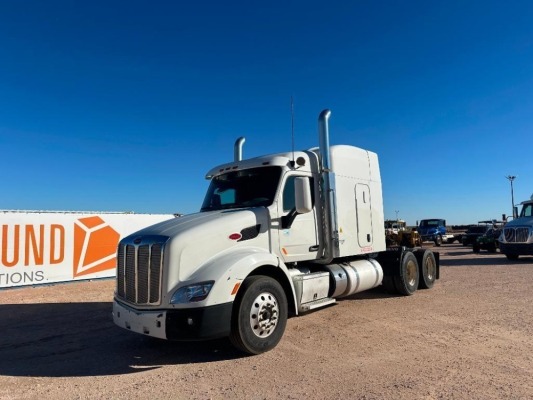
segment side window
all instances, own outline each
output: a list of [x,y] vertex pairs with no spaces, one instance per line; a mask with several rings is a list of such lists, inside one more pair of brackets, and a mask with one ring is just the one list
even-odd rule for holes
[[[287,178],[283,191],[283,211],[288,212],[295,208],[295,179],[299,176],[291,176]],[[309,178],[309,181],[311,189],[312,204],[314,205],[314,182],[313,178]]]
[[295,176],[291,176],[286,180],[285,185],[283,191],[283,212],[287,212],[295,208],[295,193],[294,184]]

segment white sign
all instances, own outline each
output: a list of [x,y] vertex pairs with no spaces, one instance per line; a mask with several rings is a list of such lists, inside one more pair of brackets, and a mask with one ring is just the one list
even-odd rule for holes
[[175,217],[171,214],[94,213],[82,212],[34,212],[0,211],[0,288],[106,277],[113,277],[116,273],[116,249],[120,239],[145,227]]

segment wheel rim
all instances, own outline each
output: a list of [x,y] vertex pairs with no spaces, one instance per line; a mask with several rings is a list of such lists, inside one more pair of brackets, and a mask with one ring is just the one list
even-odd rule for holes
[[431,257],[428,257],[425,262],[426,275],[428,280],[431,281],[433,280],[435,275],[436,269],[435,263]]
[[274,332],[279,320],[279,309],[277,300],[274,295],[268,292],[264,292],[257,296],[252,305],[250,312],[250,323],[253,333],[260,338],[265,338],[269,336]]
[[417,265],[413,260],[409,260],[406,267],[407,271],[407,277],[408,285],[411,286],[415,286],[416,284],[416,278],[418,273],[418,269]]

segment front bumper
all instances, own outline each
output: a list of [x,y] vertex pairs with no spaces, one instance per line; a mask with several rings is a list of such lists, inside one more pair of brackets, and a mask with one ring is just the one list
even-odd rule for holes
[[465,245],[472,245],[477,242],[477,239],[483,235],[466,235],[462,237],[462,244]]
[[229,336],[231,326],[232,302],[208,307],[186,309],[146,310],[138,310],[130,307],[115,299],[113,306],[113,320],[115,324],[123,328],[137,333],[168,340],[203,340]]
[[438,234],[428,234],[424,235],[420,235],[423,242],[424,241],[434,241],[436,239],[437,235]]
[[504,254],[519,255],[533,255],[533,243],[509,243],[499,242],[500,252]]

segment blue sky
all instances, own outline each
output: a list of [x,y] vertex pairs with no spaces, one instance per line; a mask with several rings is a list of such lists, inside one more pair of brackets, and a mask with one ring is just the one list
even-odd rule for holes
[[133,211],[141,213],[197,212],[208,184],[203,177],[212,166],[232,160],[235,139],[245,135],[244,157],[291,150],[291,95],[294,100],[295,148],[306,149],[317,145],[317,116],[324,107],[332,110],[330,128],[331,144],[349,144],[375,151],[380,159],[386,218],[403,218],[409,225],[422,218],[440,217],[452,224],[467,224],[511,213],[511,190],[506,175],[516,175],[514,190],[516,204],[533,194],[533,1],[273,1],[269,2],[173,1],[41,1],[7,0],[0,2],[0,170],[2,182],[0,209]]

